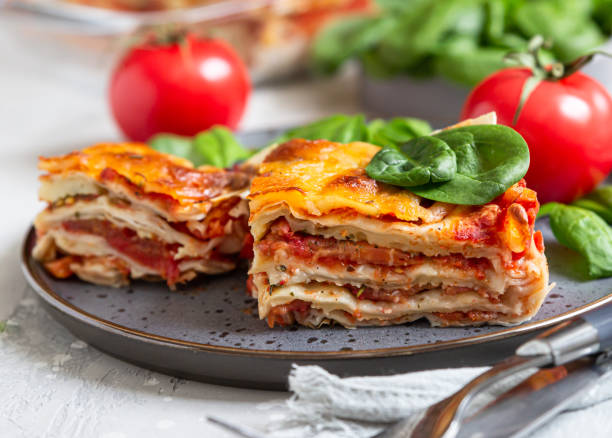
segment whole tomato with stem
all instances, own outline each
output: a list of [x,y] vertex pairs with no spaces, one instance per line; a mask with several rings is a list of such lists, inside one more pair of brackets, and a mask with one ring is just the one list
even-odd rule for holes
[[223,125],[235,130],[244,112],[251,89],[247,68],[232,47],[220,40],[197,37],[192,34],[175,33],[165,38],[157,37],[131,48],[116,66],[111,78],[109,90],[110,105],[112,113],[120,128],[127,137],[135,141],[146,141],[155,134],[162,132],[190,136],[215,125]]
[[546,67],[540,60],[539,51],[544,44],[543,39],[535,39],[530,43],[529,53],[509,54],[511,58],[529,67],[503,69],[489,76],[473,89],[465,103],[461,115],[462,119],[473,118],[492,111],[497,113],[499,123],[512,127],[524,137],[530,148],[530,166],[526,176],[527,184],[536,191],[541,202],[558,201],[568,203],[589,192],[606,177],[612,168],[612,99],[604,87],[597,81],[578,70],[593,57],[593,53],[565,65],[558,63]]

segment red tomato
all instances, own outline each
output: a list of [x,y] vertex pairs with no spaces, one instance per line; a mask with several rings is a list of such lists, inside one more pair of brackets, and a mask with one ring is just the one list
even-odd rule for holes
[[222,41],[210,39],[200,39],[188,34],[183,42],[166,45],[148,43],[132,48],[117,65],[110,82],[110,103],[113,114],[120,128],[127,137],[136,141],[146,141],[153,135],[161,132],[192,136],[214,125],[222,124],[235,129],[243,114],[250,92],[250,83],[246,67],[232,48]]
[[524,104],[516,125],[512,123],[525,82],[532,74],[527,68],[509,68],[497,72],[484,79],[471,93],[464,105],[461,119],[471,118],[493,111],[497,113],[499,123],[512,127],[521,134],[529,145],[531,158],[529,170],[526,176],[528,186],[537,192],[540,202],[560,201],[569,202],[589,192],[606,177],[612,167],[612,99],[601,84],[583,73],[578,72],[557,81],[542,80]]

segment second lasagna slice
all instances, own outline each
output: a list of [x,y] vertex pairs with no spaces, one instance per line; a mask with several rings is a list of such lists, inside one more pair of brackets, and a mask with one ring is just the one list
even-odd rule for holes
[[248,186],[250,177],[242,172],[212,168],[196,169],[186,160],[157,152],[142,144],[99,144],[83,150],[55,158],[41,158],[39,167],[48,173],[41,176],[40,198],[49,205],[36,219],[37,242],[33,254],[56,277],[65,277],[75,274],[86,281],[115,286],[126,284],[130,278],[163,279],[171,286],[192,279],[198,273],[222,273],[233,269],[247,232],[247,205],[240,195]]
[[540,306],[548,290],[548,273],[540,232],[532,232],[538,204],[535,194],[520,181],[491,203],[480,206],[461,206],[429,201],[410,192],[375,181],[366,175],[365,167],[380,148],[366,143],[341,144],[325,141],[293,140],[277,147],[266,158],[252,183],[250,199],[250,221],[254,242],[254,258],[250,273],[249,287],[259,302],[260,318],[267,318],[270,326],[297,323],[313,327],[333,322],[347,326],[400,324],[426,317],[432,325],[515,324],[532,317]]

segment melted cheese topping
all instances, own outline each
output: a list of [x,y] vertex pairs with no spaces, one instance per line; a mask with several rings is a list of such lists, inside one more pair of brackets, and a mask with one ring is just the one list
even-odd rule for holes
[[201,217],[208,212],[216,200],[232,195],[248,186],[249,177],[246,173],[206,167],[195,170],[189,161],[176,157],[158,152],[143,144],[129,143],[112,144],[104,143],[62,156],[50,158],[40,157],[39,168],[49,173],[41,177],[43,187],[40,194],[42,199],[52,202],[56,197],[80,193],[92,193],[99,192],[101,187],[118,193],[135,202],[140,202],[148,204],[167,217],[184,220],[188,217]]
[[311,141],[297,139],[280,145],[268,153],[259,170],[259,176],[253,180],[249,198],[252,218],[267,205],[281,201],[296,209],[313,216],[320,216],[337,209],[350,209],[365,216],[380,217],[388,215],[404,221],[437,222],[455,207],[448,204],[438,203],[428,207],[421,206],[422,198],[406,190],[381,183],[368,177],[365,172],[365,167],[380,148],[371,144],[360,142],[345,144],[336,143],[323,140]]

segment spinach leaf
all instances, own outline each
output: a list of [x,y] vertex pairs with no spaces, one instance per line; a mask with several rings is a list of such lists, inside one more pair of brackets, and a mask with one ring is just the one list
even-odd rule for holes
[[276,139],[273,143],[280,143],[290,139],[299,138],[314,140],[322,139],[344,143],[355,141],[366,141],[381,146],[399,145],[417,137],[424,136],[431,132],[431,126],[426,122],[420,119],[399,117],[386,121],[382,119],[376,119],[366,124],[364,115],[358,114],[353,116],[337,114],[288,131]]
[[483,48],[477,47],[471,50],[449,50],[439,55],[434,62],[436,74],[454,82],[470,86],[477,83],[491,72],[504,68],[506,65],[503,59],[509,49],[491,48]]
[[457,169],[455,154],[451,148],[441,139],[429,136],[424,136],[409,141],[398,147],[385,147],[374,156],[366,168],[366,172],[370,177],[383,182],[403,187],[411,187],[425,184],[449,181],[454,177]]
[[431,132],[431,126],[426,122],[419,119],[398,117],[387,121],[380,119],[373,120],[367,125],[368,136],[367,141],[380,146],[399,145],[417,137],[425,136]]
[[245,148],[238,142],[231,131],[226,128],[220,126],[216,126],[199,134],[194,138],[193,143],[194,150],[202,160],[201,164],[205,164],[220,167],[228,167],[232,165],[236,162],[247,158],[252,155],[253,151]]
[[332,73],[337,70],[340,65],[348,59],[364,52],[374,43],[392,29],[393,23],[389,20],[381,19],[373,19],[365,17],[353,17],[341,20],[336,25],[324,27],[315,41],[312,48],[314,70],[323,73]]
[[235,162],[249,157],[254,152],[243,147],[235,138],[232,132],[225,128],[220,126],[216,126],[197,135],[194,139],[171,134],[158,134],[149,140],[149,145],[155,150],[184,158],[192,162],[194,166],[209,165],[220,167],[228,167],[234,164]]
[[565,0],[556,2],[546,1],[533,1],[524,3],[518,10],[515,17],[518,28],[529,37],[539,34],[552,39],[557,56],[564,62],[569,61],[604,43],[605,38],[595,23],[591,21],[589,15],[588,2],[581,0]]
[[435,136],[446,142],[456,154],[457,164],[457,171],[455,177],[446,182],[415,187],[411,187],[411,191],[420,196],[432,200],[457,204],[472,205],[481,205],[489,202],[504,192],[512,185],[520,180],[526,173],[529,166],[529,149],[523,138],[515,131],[508,127],[500,125],[482,125],[457,128],[440,132]]
[[606,34],[612,33],[612,0],[595,0],[594,10],[593,12],[594,18],[597,23]]
[[573,202],[573,205],[593,211],[603,218],[607,223],[612,223],[612,186],[603,186],[595,190],[585,197]]
[[555,236],[560,243],[578,252],[584,256],[587,262],[589,275],[593,278],[612,276],[612,230],[602,218],[592,211],[578,207],[560,204],[555,204],[550,213],[550,225]]
[[590,199],[583,198],[575,201],[570,205],[578,207],[589,210],[597,214],[608,223],[612,223],[612,211],[604,205]]
[[192,162],[196,166],[200,165],[200,157],[198,157],[193,148],[192,139],[188,137],[185,137],[172,134],[157,134],[148,141],[149,146],[158,151],[184,158]]
[[359,59],[368,75],[382,78],[402,74],[418,77],[441,76],[462,84],[473,85],[502,66],[502,57],[510,50],[523,50],[532,36],[541,33],[552,40],[554,57],[565,62],[599,46],[612,31],[612,0],[377,0],[380,11],[376,16],[334,21],[327,25],[314,41],[313,62],[319,72],[332,72],[350,58]]
[[541,206],[537,214],[536,218],[539,219],[546,216],[549,216],[552,211],[558,206],[556,205],[562,205],[562,204],[555,202],[549,202]]
[[356,115],[352,116],[338,114],[317,121],[288,131],[274,141],[274,143],[280,143],[290,139],[299,138],[310,140],[314,140],[323,139],[336,142],[347,143],[354,141],[366,141],[368,138],[368,132],[366,123],[363,115]]

